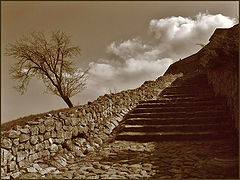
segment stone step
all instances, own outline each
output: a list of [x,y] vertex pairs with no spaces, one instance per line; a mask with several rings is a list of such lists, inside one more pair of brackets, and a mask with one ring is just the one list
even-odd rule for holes
[[225,100],[227,99],[223,98],[218,98],[210,96],[211,97],[200,97],[194,96],[196,97],[181,97],[172,99],[168,98],[162,98],[158,100],[151,100],[139,101],[139,104],[148,103],[173,103],[192,102],[207,101]]
[[186,85],[189,86],[187,85],[192,86],[202,85],[204,86],[208,85],[208,81],[207,79],[189,80],[178,79],[174,81],[174,83],[173,81],[171,85],[175,85],[175,86],[177,85],[182,86]]
[[220,123],[218,124],[184,124],[178,125],[174,124],[168,125],[125,125],[123,130],[121,131],[126,132],[193,132],[212,131],[221,131],[230,129],[230,125],[226,123]]
[[183,79],[179,78],[172,82],[172,85],[185,85],[196,86],[197,84],[200,85],[200,84],[204,86],[206,86],[208,84],[208,80],[206,78],[198,79],[191,79],[193,80],[187,79]]
[[207,88],[206,86],[206,88],[196,87],[197,88],[189,87],[181,87],[175,88],[169,87],[167,88],[166,88],[160,93],[165,94],[171,94],[176,93],[174,94],[179,93],[179,94],[190,93],[213,93],[213,90],[211,88]]
[[201,132],[123,132],[119,134],[116,138],[116,140],[135,141],[143,142],[156,141],[169,141],[188,140],[203,140],[218,139],[222,139],[229,138],[233,137],[233,133],[230,131],[223,131],[219,132],[213,131],[205,131]]
[[220,117],[226,114],[226,111],[220,110],[205,110],[207,111],[203,111],[185,112],[167,112],[149,113],[132,113],[127,116],[130,118],[166,118],[173,117],[171,118],[180,117],[195,117],[212,116],[216,116]]
[[163,94],[162,97],[165,98],[183,98],[181,97],[185,98],[189,97],[190,98],[199,98],[203,97],[208,98],[206,97],[210,98],[215,96],[214,95],[213,93],[203,93],[199,94],[195,93],[185,93],[183,94],[177,93],[173,94]]
[[208,109],[215,110],[225,110],[226,107],[221,105],[210,106],[202,105],[203,106],[198,106],[180,107],[182,106],[174,107],[154,107],[152,108],[148,107],[142,108],[138,106],[137,107],[133,109],[132,113],[150,113],[167,112],[188,112],[210,110]]
[[203,81],[207,81],[208,79],[207,80],[207,75],[205,74],[201,74],[203,75],[191,75],[193,76],[189,75],[180,77],[175,80],[177,82],[198,82],[201,81],[199,82]]
[[[223,105],[223,106],[225,105],[225,101],[224,100],[220,100],[212,101],[213,100],[206,101],[202,100],[204,101],[182,102],[176,102],[164,103],[154,102],[148,103],[144,103],[137,105],[136,109],[137,108],[149,108],[172,107],[187,107],[191,106],[189,107],[200,106],[209,106]],[[208,107],[210,108],[212,107]]]
[[124,124],[135,125],[174,125],[193,124],[212,124],[224,122],[228,122],[230,119],[228,118],[230,117],[225,115],[220,117],[216,116],[212,116],[198,117],[192,117],[178,118],[180,117],[172,118],[173,117],[165,118],[129,118],[125,120]]

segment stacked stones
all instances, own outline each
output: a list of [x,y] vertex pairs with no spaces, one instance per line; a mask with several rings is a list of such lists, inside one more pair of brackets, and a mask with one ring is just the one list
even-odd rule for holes
[[239,97],[238,99],[239,94],[238,85],[239,87],[238,80],[238,72],[234,71],[233,69],[229,69],[225,67],[219,67],[207,72],[209,82],[212,86],[215,94],[217,96],[223,96],[227,98],[227,106],[228,106],[232,116],[232,120],[234,121],[235,127],[235,128],[239,130]]
[[26,171],[36,170],[37,164],[51,159],[58,156],[57,154],[65,153],[70,151],[73,156],[78,157],[82,157],[86,154],[95,150],[101,146],[107,139],[114,129],[121,121],[128,111],[135,107],[139,101],[158,98],[160,92],[165,88],[170,85],[172,81],[183,75],[181,74],[174,75],[169,75],[158,78],[156,81],[150,81],[146,82],[140,87],[136,89],[124,91],[114,94],[108,94],[101,96],[96,100],[91,103],[72,108],[65,112],[61,112],[57,114],[49,114],[42,118],[38,118],[33,121],[29,121],[25,126],[17,126],[8,131],[2,131],[1,146],[1,177],[7,177],[16,178]]

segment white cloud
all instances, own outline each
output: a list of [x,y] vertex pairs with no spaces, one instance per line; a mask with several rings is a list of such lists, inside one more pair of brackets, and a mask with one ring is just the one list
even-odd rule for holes
[[149,45],[145,44],[138,38],[132,38],[134,39],[123,41],[125,42],[117,42],[115,41],[108,46],[107,49],[107,53],[111,55],[114,55],[114,57],[120,59],[124,60],[135,57],[142,53],[143,53],[148,50],[152,48]]
[[173,62],[179,59],[190,55],[199,50],[202,47],[195,45],[198,43],[207,43],[209,38],[217,27],[228,28],[236,24],[236,20],[219,14],[215,15],[200,13],[193,18],[189,17],[171,17],[151,20],[149,24],[149,35],[151,40],[145,42],[140,38],[135,38],[120,42],[115,41],[108,46],[106,51],[108,55],[108,58],[102,58],[94,62],[90,63],[89,77],[86,90],[82,94],[83,97],[88,97],[92,96],[92,100],[98,96],[107,93],[111,90],[117,89],[117,91],[139,87],[145,80],[153,80],[162,75]]
[[185,57],[191,54],[198,49],[197,48],[196,43],[207,43],[210,36],[216,28],[229,28],[236,24],[238,20],[224,16],[220,14],[215,15],[200,13],[193,18],[177,16],[179,17],[171,17],[159,19],[154,19],[150,21],[149,26],[149,34],[154,37],[158,47],[162,49],[162,55],[167,57],[174,58],[180,58]]

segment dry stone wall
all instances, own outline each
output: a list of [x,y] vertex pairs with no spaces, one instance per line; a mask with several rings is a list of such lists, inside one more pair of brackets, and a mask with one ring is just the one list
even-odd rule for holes
[[226,97],[227,101],[227,105],[229,109],[229,111],[232,117],[232,123],[235,127],[238,133],[239,129],[239,81],[238,72],[230,67],[224,66],[226,67],[217,67],[219,68],[209,70],[207,73],[209,83],[212,85],[215,95],[218,96]]
[[[56,113],[58,114],[49,114],[43,118],[38,118],[29,122],[24,126],[14,126],[11,130],[1,132],[1,178],[7,175],[13,178],[17,178],[22,172],[38,169],[37,163],[47,161],[52,158],[56,157],[58,153],[66,153],[70,151],[73,156],[83,157],[88,153],[93,151],[100,147],[108,138],[115,127],[117,127],[127,113],[137,105],[140,100],[157,99],[161,91],[168,86],[178,77],[182,76],[182,74],[177,74],[173,75],[160,76],[156,81],[146,81],[143,85],[136,89],[123,91],[115,94],[108,94],[99,97],[94,101],[90,103],[72,108],[67,111]],[[67,163],[62,159],[58,159],[51,162],[63,167]],[[47,169],[44,169],[43,175]]]

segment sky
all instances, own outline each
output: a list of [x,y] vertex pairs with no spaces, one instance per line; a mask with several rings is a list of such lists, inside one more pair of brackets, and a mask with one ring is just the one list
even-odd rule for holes
[[1,123],[16,119],[27,115],[40,113],[68,107],[60,97],[44,93],[45,88],[40,80],[35,79],[29,84],[27,92],[22,96],[12,87],[17,83],[9,77],[9,69],[17,60],[3,54],[8,43],[14,43],[17,39],[34,31],[41,31],[47,34],[55,30],[59,29],[70,35],[73,44],[81,46],[81,56],[74,59],[75,65],[81,69],[89,69],[87,84],[87,88],[77,95],[71,98],[74,105],[84,104],[95,99],[99,96],[110,92],[118,92],[122,90],[133,89],[139,87],[145,80],[154,80],[165,73],[170,64],[199,51],[201,47],[197,43],[207,44],[209,38],[216,28],[229,28],[238,23],[239,5],[239,1],[188,1],[117,1],[113,2],[105,1],[74,1],[70,2],[64,1],[40,1],[36,2],[32,1],[1,1],[1,119]]

